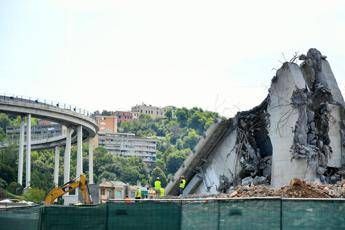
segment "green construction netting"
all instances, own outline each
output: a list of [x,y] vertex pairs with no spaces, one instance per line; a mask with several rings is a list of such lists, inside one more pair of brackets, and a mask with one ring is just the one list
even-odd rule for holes
[[258,199],[260,200],[222,200],[218,202],[219,206],[219,230],[231,229],[252,230],[250,229],[261,230],[265,230],[269,229],[272,230],[276,229],[280,229],[280,213],[281,201],[277,199],[275,200],[266,199],[266,200]]
[[345,200],[284,200],[282,204],[282,225],[284,230],[297,229],[311,229],[315,230],[336,229],[345,229]]
[[0,209],[0,230],[4,229],[17,230],[37,230],[39,218],[39,213],[40,207],[38,206],[34,206],[36,207],[8,208]]
[[137,201],[130,203],[108,203],[108,213],[107,217],[108,223],[108,229],[122,229],[161,230],[176,230],[180,229],[181,217],[181,207],[180,202],[166,202]]
[[42,207],[40,211],[40,219],[39,230],[74,230],[78,229],[89,230],[106,230],[106,205],[99,205],[97,206],[52,206]]
[[120,230],[134,229],[171,230],[210,230],[240,229],[244,230],[251,229],[259,230],[264,229],[316,229],[345,229],[345,200],[315,200],[277,199],[249,199],[209,200],[197,199],[193,200],[154,201],[142,200],[128,203],[122,202],[111,202],[103,205],[85,206],[53,206],[22,208],[0,209],[0,229],[21,230],[67,230],[71,229]]
[[217,201],[183,201],[182,206],[182,215],[181,230],[194,230],[213,229],[218,229],[219,207]]

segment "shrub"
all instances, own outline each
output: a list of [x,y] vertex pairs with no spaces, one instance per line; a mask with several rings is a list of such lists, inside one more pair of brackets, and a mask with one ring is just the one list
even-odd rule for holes
[[29,188],[28,190],[24,192],[24,198],[29,201],[35,202],[36,203],[40,203],[45,197],[45,191],[37,188]]
[[23,189],[22,185],[21,185],[16,182],[12,182],[7,186],[7,190],[11,193],[17,195],[21,195],[23,191]]

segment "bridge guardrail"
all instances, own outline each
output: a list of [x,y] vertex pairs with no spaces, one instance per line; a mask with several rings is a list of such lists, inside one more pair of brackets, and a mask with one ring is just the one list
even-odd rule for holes
[[76,116],[82,116],[83,118],[88,120],[94,122],[94,119],[91,117],[92,113],[84,109],[78,108],[78,107],[66,104],[61,104],[58,102],[53,102],[52,100],[50,104],[45,101],[47,100],[41,100],[37,99],[33,100],[29,97],[29,98],[14,96],[12,96],[0,95],[0,101],[5,102],[20,102],[25,104],[32,105],[39,108],[46,109],[54,110],[58,112],[68,113],[68,114]]

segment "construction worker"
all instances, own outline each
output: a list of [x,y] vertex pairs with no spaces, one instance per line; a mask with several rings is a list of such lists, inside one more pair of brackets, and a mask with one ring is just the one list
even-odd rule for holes
[[166,189],[162,188],[160,190],[160,197],[164,197],[165,195],[165,190]]
[[126,195],[125,199],[124,199],[126,204],[131,204],[131,199],[127,196],[129,195]]
[[150,188],[148,192],[148,198],[150,199],[154,199],[156,196],[156,191],[152,188]]
[[154,188],[156,192],[156,197],[159,197],[160,196],[161,182],[159,177],[157,177],[154,183]]
[[138,187],[135,192],[135,199],[141,199],[142,198],[141,189],[142,188]]
[[186,185],[186,180],[184,176],[181,176],[179,186],[179,195],[182,195],[183,193],[183,191]]
[[142,199],[147,199],[148,197],[148,191],[149,191],[148,187],[144,187],[140,189],[142,190],[141,191]]

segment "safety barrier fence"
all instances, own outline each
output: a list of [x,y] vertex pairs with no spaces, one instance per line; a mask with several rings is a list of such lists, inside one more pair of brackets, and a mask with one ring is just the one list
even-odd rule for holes
[[37,230],[39,225],[38,226],[39,216],[40,206],[29,207],[31,208],[12,207],[6,208],[4,207],[0,208],[0,229],[3,230],[7,229],[12,230]]
[[128,202],[124,201],[112,201],[102,205],[86,206],[46,206],[21,209],[0,209],[0,229],[59,230],[91,229],[100,230],[120,229],[181,230],[204,230],[214,229],[218,230],[233,229],[253,229],[257,230],[268,229],[345,229],[345,199],[309,199],[251,198],[249,199],[192,199],[170,200],[144,200]]

